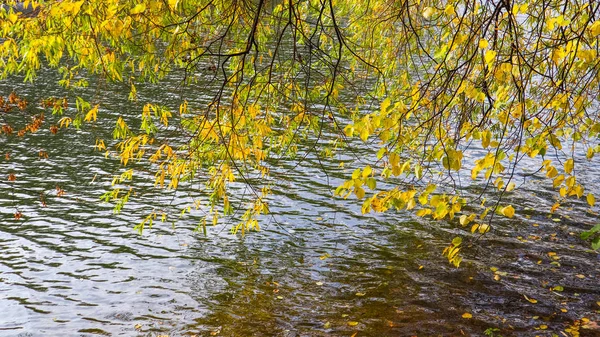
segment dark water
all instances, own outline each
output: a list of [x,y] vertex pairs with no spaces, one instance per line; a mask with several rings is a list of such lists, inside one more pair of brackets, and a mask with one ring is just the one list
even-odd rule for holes
[[[509,197],[521,214],[509,221],[499,219],[493,231],[478,240],[473,236],[460,269],[450,266],[440,252],[456,234],[467,234],[456,222],[433,222],[397,212],[362,217],[358,202],[332,198],[332,191],[352,170],[337,168],[340,158],[320,163],[314,156],[307,157],[299,167],[292,161],[281,160],[273,170],[275,197],[271,205],[273,216],[265,220],[262,231],[243,237],[229,235],[227,223],[209,229],[208,236],[194,232],[199,212],[174,223],[159,223],[139,236],[133,229],[142,215],[155,210],[175,210],[196,198],[194,186],[176,192],[153,189],[148,183],[120,214],[113,214],[112,205],[99,203],[99,196],[110,189],[112,175],[120,172],[116,161],[93,151],[95,139],[108,134],[118,114],[137,114],[140,107],[126,101],[126,88],[109,86],[84,93],[103,103],[98,126],[50,134],[48,128],[53,116],[40,132],[23,138],[0,136],[0,155],[10,151],[11,160],[0,160],[0,336],[193,336],[379,336],[482,336],[487,329],[500,329],[492,332],[496,336],[571,336],[565,330],[580,323],[592,328],[600,316],[600,256],[589,250],[589,243],[579,239],[579,234],[600,220],[582,201],[573,201],[549,218],[548,213],[556,195],[545,181],[532,179]],[[4,96],[14,89],[34,103],[42,97],[65,94],[41,80],[33,86],[8,81],[1,84]],[[179,90],[151,86],[140,91],[140,101],[149,98],[177,106]],[[582,177],[593,191],[600,192],[600,172],[598,158],[591,162],[579,161],[577,169],[586,170]],[[600,330],[580,328],[581,337],[598,335]],[[38,159],[40,149],[48,152],[48,159]],[[5,180],[11,172],[17,176],[15,183]],[[13,219],[16,211],[23,213],[23,219]],[[351,168],[353,157],[343,158]],[[322,165],[335,175],[325,175]],[[198,102],[209,99],[196,94]],[[465,313],[473,314],[471,319],[461,317]],[[65,192],[58,197],[57,186]],[[563,291],[550,290],[562,285]]]

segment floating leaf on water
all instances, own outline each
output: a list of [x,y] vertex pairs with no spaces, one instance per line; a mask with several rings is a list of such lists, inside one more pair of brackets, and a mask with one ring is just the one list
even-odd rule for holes
[[530,298],[525,295],[524,294],[525,299],[531,303],[535,304],[535,303],[539,302],[536,299]]
[[324,324],[324,328],[327,329],[329,329],[331,327],[331,323],[328,321]]
[[462,316],[462,318],[468,319],[472,318],[472,314],[467,312],[465,312]]
[[568,310],[564,308],[559,309],[562,311],[560,312],[566,313]]
[[362,297],[366,295],[366,293],[361,292],[357,292],[355,295],[359,297]]
[[352,326],[356,326],[360,323],[356,321],[351,321],[347,323],[349,324],[347,325]]
[[543,324],[539,326],[539,329],[544,330],[545,330],[549,327],[547,325],[543,325]]
[[133,327],[137,330],[139,330],[143,327],[142,326],[141,324],[137,324]]
[[561,292],[564,291],[564,287],[559,285],[554,287],[553,286],[552,290]]
[[575,275],[575,276],[580,279],[584,279],[585,277],[586,276],[582,274],[579,274]]
[[321,286],[323,285],[323,282],[319,282],[321,281],[317,282],[316,281],[316,285]]
[[320,257],[321,260],[324,260],[330,257],[331,256],[327,253],[321,256]]

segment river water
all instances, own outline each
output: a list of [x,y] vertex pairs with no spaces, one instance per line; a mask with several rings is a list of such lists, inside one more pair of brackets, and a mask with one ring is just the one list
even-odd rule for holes
[[[0,336],[196,336],[482,336],[486,330],[496,336],[567,336],[581,324],[581,336],[599,335],[594,323],[600,319],[600,255],[578,236],[600,220],[582,201],[573,201],[550,217],[548,213],[556,195],[544,179],[531,178],[508,198],[521,213],[510,221],[499,220],[493,230],[464,250],[465,260],[457,270],[440,253],[455,234],[469,235],[454,222],[434,222],[398,212],[361,216],[359,202],[332,198],[332,190],[351,173],[352,157],[322,162],[310,155],[297,167],[295,161],[280,160],[272,172],[276,182],[271,208],[272,215],[259,232],[242,237],[229,235],[230,223],[209,228],[208,235],[192,231],[198,223],[193,214],[174,223],[158,223],[140,235],[133,229],[142,215],[156,209],[176,210],[195,198],[193,185],[176,192],[156,189],[135,177],[142,190],[119,214],[113,214],[112,205],[100,203],[99,197],[110,188],[112,175],[119,172],[118,162],[93,150],[95,139],[109,135],[117,115],[137,115],[141,107],[127,101],[127,89],[118,85],[105,85],[82,92],[89,98],[102,103],[98,125],[51,134],[48,127],[56,117],[48,116],[44,129],[24,138],[0,136],[0,154],[10,153],[10,159],[0,158]],[[42,97],[66,95],[54,86],[55,78],[43,74],[35,84],[24,84],[14,79],[0,84],[0,94],[6,96],[13,90],[30,101],[30,111],[39,111],[38,103]],[[148,99],[177,107],[180,94],[203,101],[201,85],[180,89],[150,85],[139,89],[141,102]],[[600,192],[600,170],[598,158],[591,162],[578,160],[576,168],[586,171],[582,178],[593,192]],[[14,173],[17,181],[7,182],[6,176]],[[40,159],[39,150],[47,151],[49,157]],[[348,169],[339,169],[339,161],[346,161]],[[16,211],[24,215],[19,221],[13,217]]]

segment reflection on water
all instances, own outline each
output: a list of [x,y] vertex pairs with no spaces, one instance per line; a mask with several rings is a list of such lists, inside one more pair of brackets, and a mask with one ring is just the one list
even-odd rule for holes
[[[100,195],[110,188],[110,175],[115,172],[115,162],[92,151],[95,137],[105,137],[117,114],[138,110],[117,87],[103,93],[93,92],[103,100],[105,125],[51,135],[47,129],[25,138],[0,137],[0,153],[11,152],[11,160],[0,160],[1,174],[15,173],[17,181],[0,183],[0,336],[31,336],[60,334],[66,336],[120,335],[325,336],[381,336],[482,335],[487,328],[498,328],[501,336],[557,335],[583,317],[600,320],[599,254],[585,250],[587,246],[577,235],[599,219],[582,204],[574,201],[564,213],[548,218],[546,212],[554,202],[550,187],[539,181],[528,183],[512,196],[512,203],[526,209],[522,214],[529,216],[498,224],[490,234],[473,242],[460,269],[452,268],[439,253],[459,231],[454,223],[432,223],[403,214],[362,216],[356,202],[331,199],[331,189],[343,179],[336,163],[324,164],[329,172],[339,171],[339,176],[325,176],[317,160],[308,156],[301,166],[281,161],[272,173],[279,180],[271,209],[275,217],[260,232],[243,238],[229,236],[226,225],[210,229],[208,238],[192,231],[196,224],[193,219],[178,221],[174,227],[160,223],[140,236],[132,230],[141,215],[154,209],[175,208],[190,201],[193,191],[168,192],[149,188],[133,200],[122,214],[114,215],[111,206],[97,202]],[[42,96],[63,96],[42,83],[35,86],[17,85],[19,93],[34,102]],[[177,97],[163,95],[164,89],[152,88],[139,94],[163,100],[176,106]],[[589,162],[585,179],[599,191],[600,169]],[[40,149],[48,151],[49,159],[38,159]],[[6,95],[14,84],[4,83],[2,89]],[[13,219],[16,209],[24,215],[22,220]],[[66,192],[58,197],[57,186]],[[465,313],[473,314],[471,319],[461,317]],[[582,330],[592,335],[595,330]]]

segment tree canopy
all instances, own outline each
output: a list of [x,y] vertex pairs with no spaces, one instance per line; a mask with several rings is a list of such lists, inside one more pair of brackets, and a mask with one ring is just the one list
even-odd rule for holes
[[[115,121],[114,140],[97,139],[96,148],[119,157],[126,168],[136,161],[154,170],[156,188],[176,188],[183,182],[202,181],[210,210],[200,227],[233,213],[230,185],[241,184],[249,189],[243,213],[231,230],[242,233],[259,229],[261,216],[267,214],[270,191],[269,171],[284,157],[302,161],[307,152],[323,158],[343,153],[357,158],[352,173],[335,191],[336,197],[360,199],[363,213],[407,210],[434,220],[453,219],[469,232],[485,234],[491,227],[495,215],[512,218],[519,209],[502,198],[519,186],[513,177],[524,170],[550,179],[558,196],[553,212],[568,198],[583,198],[593,208],[596,199],[579,181],[578,161],[593,160],[600,151],[599,80],[600,3],[562,0],[488,1],[373,0],[369,1],[317,0],[150,0],[12,1],[0,10],[0,71],[3,78],[22,73],[27,81],[34,81],[41,67],[52,67],[63,76],[58,84],[75,93],[92,76],[129,85],[131,100],[138,100],[136,87],[146,82],[158,83],[175,73],[184,84],[208,78],[216,85],[203,92],[213,98],[205,105],[192,105],[183,97],[177,112],[156,101],[143,102],[138,129],[121,118]],[[58,127],[82,127],[101,118],[102,103],[75,98],[73,103],[57,99],[46,103],[61,118]],[[118,186],[136,173],[132,168],[115,179],[115,188],[103,197],[121,208],[133,191]],[[452,264],[460,265],[461,238],[455,238],[444,253]],[[465,196],[461,189],[467,178],[482,187],[479,197]],[[158,211],[148,215],[138,226],[140,230],[157,220],[171,217]],[[4,123],[3,137],[12,133],[11,126]],[[180,130],[179,137],[172,137],[172,127]],[[32,11],[17,11],[18,5]]]

